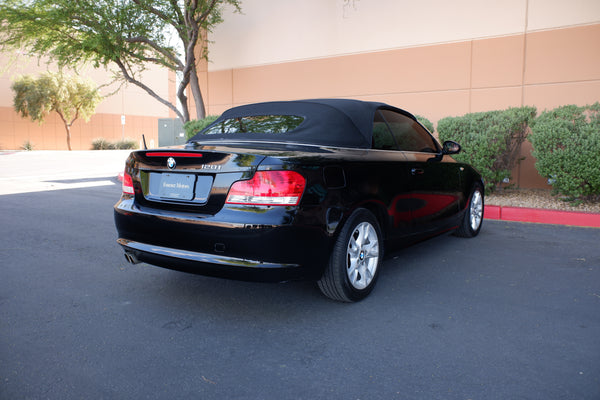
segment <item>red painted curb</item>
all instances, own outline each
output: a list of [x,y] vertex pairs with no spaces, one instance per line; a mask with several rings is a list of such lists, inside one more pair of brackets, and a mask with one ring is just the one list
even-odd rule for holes
[[500,220],[501,218],[501,206],[485,205],[484,208],[484,219]]
[[485,219],[536,223],[565,225],[574,226],[600,228],[600,214],[596,213],[577,212],[567,211],[513,207],[505,207],[489,205],[485,206],[484,217]]

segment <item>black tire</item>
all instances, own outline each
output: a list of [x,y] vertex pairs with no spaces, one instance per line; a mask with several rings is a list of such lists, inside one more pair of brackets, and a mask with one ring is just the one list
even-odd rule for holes
[[363,299],[372,291],[378,277],[383,257],[383,237],[377,220],[371,212],[365,209],[357,209],[350,216],[342,228],[337,238],[328,264],[321,278],[317,283],[322,293],[326,296],[334,300],[346,302],[355,302]]
[[480,232],[483,221],[484,205],[484,194],[481,185],[477,184],[473,189],[470,195],[468,205],[461,223],[454,233],[456,236],[470,238],[477,236]]

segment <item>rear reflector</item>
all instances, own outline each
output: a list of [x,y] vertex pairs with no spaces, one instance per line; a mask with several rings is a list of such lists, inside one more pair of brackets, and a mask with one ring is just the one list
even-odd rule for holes
[[135,193],[134,190],[132,176],[125,172],[123,173],[122,186],[122,190],[124,194],[128,194],[132,195]]
[[234,204],[257,205],[276,205],[293,206],[298,204],[305,188],[306,182],[304,177],[298,173],[293,171],[257,171],[252,179],[236,182],[231,186],[225,203]]

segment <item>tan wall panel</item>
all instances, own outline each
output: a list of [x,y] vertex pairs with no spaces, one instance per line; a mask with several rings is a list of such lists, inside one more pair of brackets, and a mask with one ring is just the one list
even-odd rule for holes
[[506,37],[473,41],[472,78],[472,88],[483,88],[509,86],[521,85],[523,73],[523,52],[524,42],[523,35],[517,35]]
[[[49,115],[41,126],[37,123],[19,117],[11,107],[0,107],[0,123],[3,128],[0,132],[0,150],[19,150],[27,140],[34,145],[34,149],[41,150],[67,150],[66,132],[62,121],[54,114]],[[89,150],[93,140],[102,137],[110,141],[116,141],[122,139],[123,131],[120,115],[110,114],[96,114],[87,122],[78,119],[71,128],[71,143],[74,150]],[[151,140],[158,146],[158,124],[157,117],[127,116],[124,132],[125,138],[133,139],[139,142],[144,133],[149,146]]]
[[563,105],[572,104],[583,105],[592,104],[600,100],[600,80],[595,81],[567,83],[561,84],[535,85],[525,87],[525,93],[524,100],[526,105],[535,105],[538,109],[538,113],[546,109],[552,109]]
[[419,115],[428,118],[437,128],[437,122],[442,118],[450,116],[456,116],[463,115],[468,112],[469,100],[469,90],[450,91],[421,93],[412,93],[392,94],[373,96],[361,96],[356,98],[368,101],[381,101],[406,110],[416,115]]
[[470,81],[470,59],[471,47],[469,42],[448,44],[405,49],[354,56],[361,75],[370,79],[372,83],[367,87],[363,87],[361,93],[394,93],[464,89],[469,87]]
[[223,70],[221,71],[212,72],[208,74],[208,107],[207,114],[217,114],[232,106],[233,102],[233,85],[232,78],[233,70]]
[[600,24],[573,28],[539,32],[528,34],[527,41],[525,83],[529,84],[570,82],[574,81],[595,80],[600,79]]
[[531,154],[533,147],[529,140],[523,143],[521,150],[521,157],[523,158],[518,166],[512,171],[513,183],[520,187],[540,189],[551,189],[551,185],[548,184],[546,179],[539,175],[535,167],[536,159]]
[[[117,83],[100,88],[101,94],[106,96],[100,103],[96,109],[96,113],[107,113],[133,115],[150,115],[164,117],[168,117],[168,109],[140,88],[132,84],[124,85],[120,88]],[[36,76],[43,72],[59,70],[57,66],[51,64],[47,64],[45,60],[38,61],[37,58],[21,56],[15,61],[5,54],[0,54],[0,107],[11,107],[13,103],[13,92],[10,88],[13,81],[20,75],[28,74]],[[151,67],[143,72],[143,81],[147,83],[160,95],[165,97],[169,96],[169,71],[163,68]],[[78,68],[77,72],[82,78],[91,80],[98,86],[107,84],[113,81],[113,72],[101,68],[97,69],[86,64]],[[76,75],[74,71],[66,70],[65,74]],[[110,96],[106,95],[117,90],[118,92]]]
[[15,123],[14,119],[16,115],[12,108],[0,106],[0,150],[5,149],[15,149],[22,145],[17,143],[15,128]]
[[345,55],[469,40],[473,38],[491,37],[523,32],[527,5],[526,0],[483,1],[479,0],[427,1],[409,1],[387,0],[368,1],[328,0],[304,0],[300,2],[276,0],[251,0],[242,3],[243,14],[233,13],[230,7],[226,7],[223,23],[218,25],[210,34],[211,44],[211,58],[215,62],[209,66],[211,70],[220,70]]
[[231,7],[225,7],[224,22],[220,24],[209,34],[212,41],[210,48],[212,63],[209,70],[220,70],[353,54],[365,53],[386,50],[520,34],[529,32],[596,23],[600,22],[600,2],[596,0],[500,0],[409,1],[387,0],[368,1],[330,0],[306,0],[299,2],[276,0],[251,0],[242,3],[243,14],[234,13]]
[[473,89],[471,93],[471,103],[470,112],[481,112],[485,111],[506,109],[512,107],[518,107],[521,105],[522,89],[519,85],[518,87],[505,87],[485,89]]
[[[233,104],[241,104],[257,101],[314,97],[352,97],[385,93],[398,93],[464,89],[470,86],[470,42],[391,51],[270,65],[233,70]],[[211,92],[212,90],[212,76],[216,73],[211,73]]]
[[[174,71],[170,70],[168,72],[168,98],[171,103],[176,104],[177,93],[176,80],[176,75]],[[176,118],[176,115],[174,111],[169,108],[168,111],[168,118]]]

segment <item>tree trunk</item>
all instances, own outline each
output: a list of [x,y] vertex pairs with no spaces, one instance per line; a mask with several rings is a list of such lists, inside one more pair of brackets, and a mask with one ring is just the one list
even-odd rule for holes
[[71,134],[70,130],[72,123],[76,120],[77,116],[69,123],[65,118],[61,110],[57,109],[55,110],[60,117],[64,124],[67,135],[67,146],[69,151],[73,150],[72,149],[71,146]]
[[65,127],[67,135],[67,142],[68,150],[70,151],[72,150],[71,145],[71,140],[70,125],[65,123]]
[[181,111],[178,111],[177,116],[178,114],[178,116],[182,122],[184,124],[189,121],[189,111],[187,99],[184,88],[180,88],[180,90],[178,90],[177,97],[178,98],[181,105]]
[[200,88],[199,83],[196,66],[194,65],[191,72],[190,77],[190,85],[192,93],[196,106],[196,117],[198,120],[202,119],[206,117],[206,112],[205,108],[202,94]]

